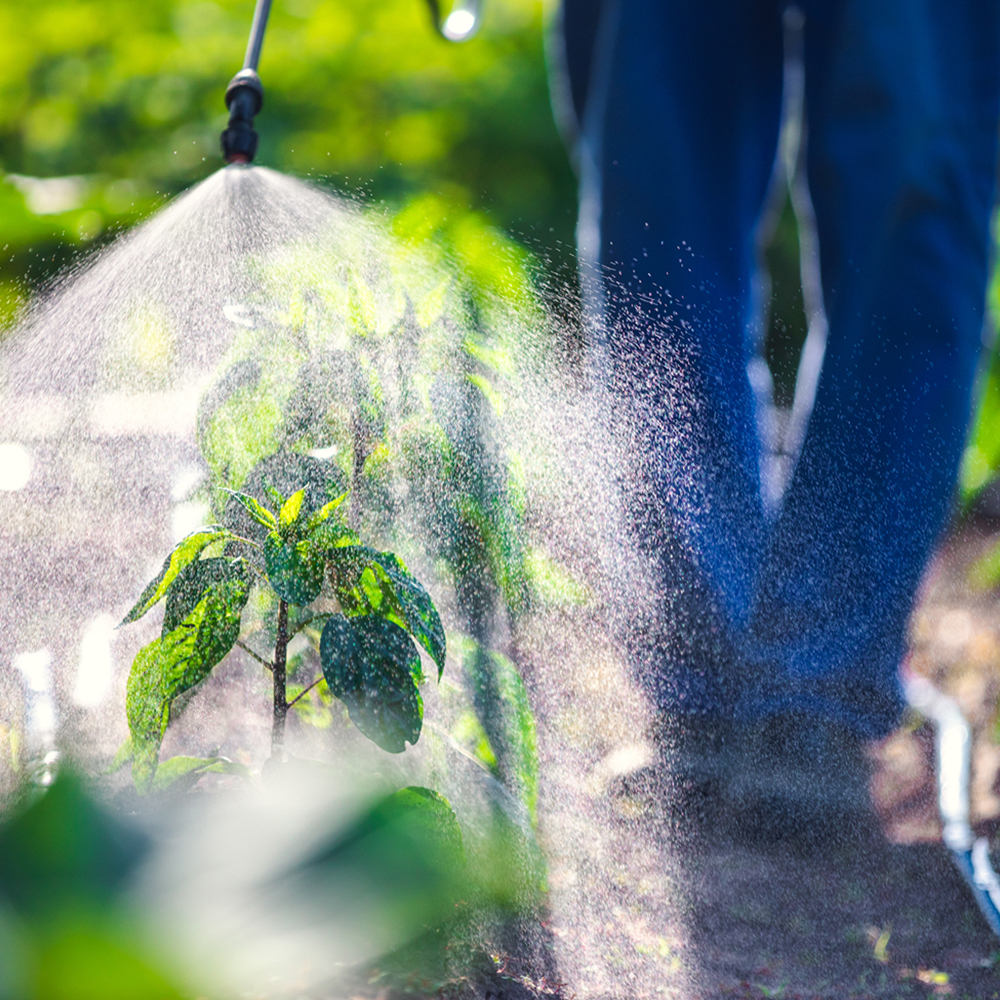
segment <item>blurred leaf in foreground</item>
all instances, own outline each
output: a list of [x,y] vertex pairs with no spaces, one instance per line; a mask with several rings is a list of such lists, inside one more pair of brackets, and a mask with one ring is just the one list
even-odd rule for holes
[[[122,902],[121,891],[149,848],[145,838],[95,804],[78,778],[63,773],[50,788],[26,790],[23,803],[0,828],[0,902],[10,906],[8,919],[0,919],[0,999],[5,1000],[180,1000],[182,994],[156,966],[139,940],[136,918]],[[0,904],[0,918],[7,916]]]
[[0,829],[0,894],[23,916],[49,918],[64,910],[107,905],[144,855],[147,847],[144,837],[105,812],[86,793],[80,780],[64,773],[53,785],[21,811],[15,813]]

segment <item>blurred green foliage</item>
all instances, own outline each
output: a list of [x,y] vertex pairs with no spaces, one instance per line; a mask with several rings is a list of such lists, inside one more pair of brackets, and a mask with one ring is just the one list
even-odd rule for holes
[[[358,971],[363,981],[378,973],[382,987],[397,987],[417,976],[443,988],[461,981],[475,961],[484,923],[537,907],[541,870],[522,834],[499,813],[481,830],[463,832],[448,801],[425,787],[409,786],[358,805],[353,816],[322,831],[305,857],[297,846],[289,849],[288,865],[258,885],[261,903],[287,923],[328,925],[332,917],[359,933],[358,942],[387,944],[391,950]],[[49,788],[27,785],[0,820],[0,1000],[180,1000],[181,996],[204,995],[205,970],[176,951],[159,895],[133,891],[144,867],[163,846],[94,798],[94,788],[64,771]],[[224,932],[214,943],[217,958],[233,945]],[[264,985],[253,995],[270,995]],[[251,922],[241,933],[256,933]]]
[[123,902],[122,889],[149,847],[142,836],[97,805],[87,794],[80,780],[65,774],[50,789],[24,788],[20,807],[12,808],[0,830],[0,1000],[179,1000],[181,994],[149,952],[148,943],[136,932],[134,916]]
[[[535,0],[490,0],[482,31],[466,44],[447,43],[434,32],[425,0],[275,0],[260,66],[267,96],[257,124],[261,139],[257,162],[395,205],[417,191],[438,193],[454,206],[484,209],[495,222],[569,262],[575,213],[574,182],[550,112],[543,54],[541,4]],[[29,285],[43,281],[75,253],[148,214],[164,199],[219,168],[218,136],[227,119],[222,97],[229,78],[241,66],[254,0],[0,0],[0,166],[8,181],[0,184],[0,323]]]

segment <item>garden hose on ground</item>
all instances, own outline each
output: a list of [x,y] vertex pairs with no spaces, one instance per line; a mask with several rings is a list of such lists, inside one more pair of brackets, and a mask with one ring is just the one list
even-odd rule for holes
[[956,866],[971,890],[979,908],[993,932],[1000,937],[1000,879],[992,865],[987,837],[975,837],[970,824],[969,780],[972,745],[971,730],[955,700],[939,691],[925,678],[910,674],[904,677],[904,690],[908,703],[933,723],[936,731],[937,784],[939,809],[943,826],[943,839]]

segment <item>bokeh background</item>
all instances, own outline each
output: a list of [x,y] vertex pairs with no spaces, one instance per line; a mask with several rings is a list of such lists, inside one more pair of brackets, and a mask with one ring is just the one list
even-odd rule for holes
[[[487,0],[484,28],[470,43],[453,44],[436,35],[426,0],[275,0],[259,69],[266,88],[265,109],[256,121],[261,138],[257,162],[377,203],[397,206],[416,192],[439,194],[458,209],[478,209],[571,275],[576,185],[548,101],[541,4],[533,0]],[[229,78],[240,67],[253,9],[253,0],[38,0],[4,0],[0,5],[0,241],[0,322],[9,321],[23,298],[76,256],[107,240],[221,165],[218,136],[228,120],[222,97]]]

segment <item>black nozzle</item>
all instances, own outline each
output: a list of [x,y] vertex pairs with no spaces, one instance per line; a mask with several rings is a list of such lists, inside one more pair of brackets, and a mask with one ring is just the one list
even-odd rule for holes
[[263,105],[263,88],[257,73],[252,69],[245,68],[236,74],[228,85],[225,96],[226,107],[231,112],[228,126],[221,134],[222,155],[227,163],[248,163],[253,160],[257,150],[258,136],[253,127],[254,118]]

